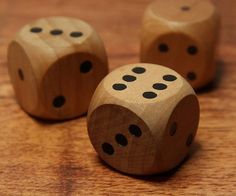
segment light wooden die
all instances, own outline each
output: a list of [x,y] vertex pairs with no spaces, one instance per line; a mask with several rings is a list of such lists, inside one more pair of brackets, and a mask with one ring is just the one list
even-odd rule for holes
[[121,67],[115,70],[105,77],[96,90],[91,102],[88,115],[88,132],[92,144],[102,159],[114,168],[125,173],[141,175],[158,173],[167,171],[178,165],[186,156],[195,137],[199,121],[199,103],[194,91],[190,85],[184,78],[174,71],[166,67],[152,64],[134,64]]
[[10,43],[8,51],[8,63],[9,71],[17,99],[22,108],[29,113],[34,116],[46,119],[63,120],[73,118],[87,112],[88,106],[93,93],[99,83],[108,72],[108,65],[106,53],[102,42],[99,36],[90,25],[81,20],[64,17],[51,17],[37,20],[32,23],[25,26],[18,32],[14,40]]
[[141,52],[140,54],[141,62],[146,63],[153,63],[167,66],[175,70],[188,80],[192,86],[196,89],[200,88],[212,81],[215,76],[216,69],[215,56],[219,32],[219,26],[220,22],[218,13],[215,6],[208,0],[156,0],[148,6],[144,15],[141,36]]

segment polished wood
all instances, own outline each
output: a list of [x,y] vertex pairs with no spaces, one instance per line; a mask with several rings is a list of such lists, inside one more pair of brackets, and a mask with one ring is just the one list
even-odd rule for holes
[[34,116],[45,119],[58,120],[64,120],[74,118],[86,113],[92,96],[98,84],[108,72],[108,64],[107,57],[103,43],[96,31],[88,24],[82,20],[66,17],[51,17],[40,19],[30,23],[21,28],[9,45],[8,52],[8,64],[9,72],[16,96],[19,103],[25,111]]
[[235,157],[236,145],[236,90],[236,57],[236,26],[235,22],[236,14],[235,10],[236,0],[215,0],[216,4],[221,13],[222,19],[222,32],[218,58],[218,73],[217,80],[210,86],[198,92],[201,110],[201,118],[198,133],[190,156],[183,165],[172,172],[166,174],[149,177],[138,177],[124,175],[111,169],[100,161],[89,140],[86,127],[86,117],[66,122],[56,123],[41,121],[32,118],[22,111],[16,101],[12,86],[7,71],[7,62],[6,57],[8,44],[17,31],[24,25],[36,19],[50,15],[66,15],[83,19],[92,25],[98,32],[104,41],[108,54],[111,69],[126,64],[138,62],[139,56],[139,34],[143,12],[150,0],[141,0],[129,1],[125,0],[115,1],[102,0],[98,1],[90,0],[83,1],[75,0],[66,1],[50,0],[34,1],[0,0],[0,135],[0,195],[142,195],[217,195],[232,196],[236,194],[236,161]]
[[148,63],[154,63],[167,66],[175,70],[188,80],[195,89],[199,89],[210,82],[215,78],[216,71],[215,58],[215,52],[217,48],[220,26],[220,18],[216,7],[208,0],[160,0],[156,0],[147,7],[143,19],[141,38],[141,49],[140,56],[141,62]]
[[153,64],[138,63],[136,64],[126,65],[116,69],[103,79],[94,93],[89,109],[88,116],[88,130],[90,139],[94,147],[102,159],[114,168],[127,174],[142,175],[147,175],[166,172],[180,164],[189,152],[197,131],[199,120],[199,103],[192,87],[183,77],[173,70],[159,65]]

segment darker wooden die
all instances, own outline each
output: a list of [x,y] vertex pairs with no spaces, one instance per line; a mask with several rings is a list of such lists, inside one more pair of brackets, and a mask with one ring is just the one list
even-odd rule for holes
[[176,72],[168,68],[159,65],[149,64],[137,64],[131,65],[123,66],[110,73],[98,86],[93,97],[89,108],[88,117],[88,131],[91,142],[95,149],[103,160],[113,167],[120,171],[130,174],[142,175],[159,173],[167,171],[177,166],[186,156],[195,137],[199,121],[199,105],[198,100],[192,88],[186,80]]
[[141,62],[146,63],[155,63],[170,67],[179,73],[190,82],[193,88],[197,89],[202,87],[210,82],[214,79],[216,70],[215,55],[219,32],[219,26],[220,22],[218,13],[214,5],[208,0],[156,0],[148,6],[144,15],[143,20],[141,40],[141,52],[140,54]]
[[63,120],[73,118],[87,112],[88,106],[93,93],[98,84],[108,72],[108,66],[106,53],[102,42],[99,36],[93,28],[83,21],[71,18],[61,17],[52,17],[50,18],[43,18],[23,27],[18,33],[13,41],[10,43],[8,51],[8,63],[9,71],[17,99],[22,108],[29,113],[34,116],[46,119]]

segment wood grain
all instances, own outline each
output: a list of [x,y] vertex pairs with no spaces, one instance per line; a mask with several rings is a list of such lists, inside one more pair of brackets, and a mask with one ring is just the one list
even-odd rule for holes
[[[176,72],[168,68],[154,64],[136,63],[137,64],[124,65],[118,68],[105,77],[99,85],[94,94],[91,101],[87,117],[88,131],[91,142],[98,153],[103,160],[114,168],[127,174],[146,175],[161,173],[171,170],[182,162],[190,150],[190,145],[186,145],[188,138],[193,141],[195,137],[199,121],[199,104],[193,89],[187,81]],[[152,88],[153,84],[157,83],[166,85],[166,89],[159,90]],[[122,77],[127,74],[135,77],[135,81],[127,82]],[[140,131],[140,136],[134,136],[137,134],[130,133],[130,127],[134,127]],[[124,85],[124,89],[117,90],[117,86]],[[167,80],[165,76],[172,76],[173,80]],[[169,133],[174,124],[174,133]],[[144,95],[147,93],[153,96]],[[122,138],[117,140],[117,136]],[[123,142],[125,139],[127,144]],[[141,72],[136,72],[141,69]]]
[[236,23],[235,0],[219,0],[215,1],[222,14],[222,31],[218,59],[219,74],[214,84],[198,92],[201,108],[201,119],[197,137],[191,155],[182,166],[167,174],[149,177],[141,177],[127,176],[112,170],[99,160],[88,139],[85,117],[66,122],[56,123],[41,121],[32,118],[22,111],[16,102],[7,71],[6,53],[8,44],[18,29],[33,20],[40,17],[56,15],[64,15],[81,18],[94,26],[105,42],[109,57],[111,69],[123,64],[138,62],[139,38],[142,14],[149,0],[121,1],[104,0],[96,1],[91,0],[83,1],[73,0],[69,1],[55,0],[28,1],[24,0],[0,0],[0,7],[0,138],[0,195],[6,196],[11,195],[129,195],[220,195],[236,196],[236,122],[236,59]]

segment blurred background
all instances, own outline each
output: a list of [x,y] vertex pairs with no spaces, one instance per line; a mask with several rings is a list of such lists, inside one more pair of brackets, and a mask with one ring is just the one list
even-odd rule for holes
[[[39,1],[29,0],[0,0],[0,23],[1,27],[0,36],[0,45],[1,53],[5,58],[7,44],[17,31],[24,25],[38,18],[49,16],[55,16],[62,15],[80,18],[88,22],[98,31],[105,43],[109,57],[110,63],[112,67],[118,65],[136,62],[138,61],[139,43],[139,35],[142,17],[144,10],[151,0],[121,0],[117,1],[109,0],[85,0],[87,1],[79,0],[71,0],[67,1],[63,0],[43,0]],[[222,13],[223,28],[222,35],[224,44],[232,43],[232,37],[235,37],[236,31],[230,26],[235,25],[229,20],[236,17],[235,7],[236,3],[232,0],[227,1],[221,0],[212,0],[214,2]]]

